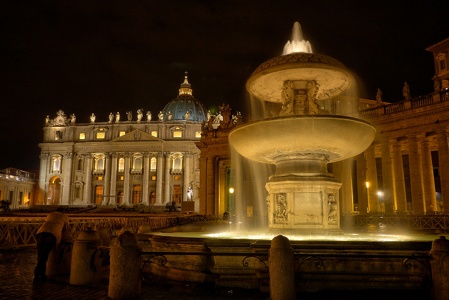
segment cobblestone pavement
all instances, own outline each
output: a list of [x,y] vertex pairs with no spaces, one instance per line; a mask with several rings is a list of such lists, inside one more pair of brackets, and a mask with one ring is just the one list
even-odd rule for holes
[[[0,299],[12,299],[16,300],[25,299],[111,299],[107,296],[108,292],[108,282],[106,281],[94,285],[84,286],[73,286],[69,284],[69,278],[56,278],[48,279],[44,282],[33,283],[33,273],[36,262],[36,249],[21,249],[19,250],[0,250]],[[177,282],[163,281],[152,277],[151,281],[143,281],[141,295],[138,299],[268,299],[269,295],[256,291],[252,291],[224,288],[217,288],[194,284],[189,284]]]

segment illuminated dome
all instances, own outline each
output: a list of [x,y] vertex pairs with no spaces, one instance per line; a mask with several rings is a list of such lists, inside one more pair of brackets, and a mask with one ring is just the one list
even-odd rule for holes
[[186,117],[189,121],[196,122],[202,122],[207,120],[206,114],[207,110],[203,104],[193,97],[192,92],[191,85],[188,81],[188,76],[186,71],[184,82],[180,86],[179,93],[178,97],[172,100],[165,106],[163,110],[164,116],[164,121],[186,121]]

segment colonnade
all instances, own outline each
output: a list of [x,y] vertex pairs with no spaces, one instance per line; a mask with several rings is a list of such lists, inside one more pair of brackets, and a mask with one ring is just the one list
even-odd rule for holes
[[[336,163],[341,170],[335,173],[341,179],[344,186],[357,181],[357,193],[351,193],[342,188],[342,212],[347,215],[356,211],[361,214],[372,213],[383,213],[387,214],[404,213],[419,215],[440,213],[449,214],[449,151],[446,131],[418,135],[412,134],[404,137],[382,136],[363,153],[347,162]],[[432,151],[436,151],[438,155],[438,162],[432,160]],[[349,180],[345,174],[350,171],[355,180]],[[357,167],[351,166],[354,159]],[[404,163],[404,158],[408,159],[408,163]],[[353,201],[353,194],[358,201]],[[377,160],[381,158],[381,163]]]
[[[60,172],[54,172],[51,168],[51,154],[41,155],[41,176],[39,184],[43,196],[40,204],[49,204],[44,201],[49,189],[51,179],[56,176],[60,178],[60,195],[59,204],[67,205],[72,204],[94,204],[95,190],[96,186],[103,186],[103,191],[101,205],[118,205],[118,196],[122,194],[121,205],[132,205],[132,189],[134,185],[141,185],[141,204],[150,205],[150,194],[155,191],[155,200],[154,205],[164,205],[172,201],[174,184],[182,186],[182,200],[186,200],[187,189],[191,183],[196,181],[194,174],[195,170],[199,168],[199,155],[191,152],[180,152],[183,160],[182,169],[179,173],[179,178],[174,179],[172,172],[172,156],[174,152],[161,152],[143,152],[141,169],[137,170],[132,169],[132,159],[134,152],[104,152],[104,167],[100,170],[94,170],[94,158],[98,153],[77,154],[73,153],[64,154],[62,158],[62,167]],[[83,158],[82,170],[77,170],[77,163],[72,157]],[[124,158],[124,170],[119,170],[119,158]],[[152,157],[156,158],[156,168],[151,170],[151,161]],[[198,184],[192,185],[194,195],[198,195]],[[82,187],[82,191],[77,197],[76,189],[77,185]]]

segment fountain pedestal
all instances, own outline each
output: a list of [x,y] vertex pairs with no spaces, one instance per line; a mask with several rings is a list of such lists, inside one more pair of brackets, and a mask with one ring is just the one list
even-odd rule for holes
[[337,231],[340,231],[339,194],[339,190],[342,184],[332,180],[308,178],[304,177],[299,180],[287,180],[270,182],[266,183],[266,188],[268,192],[268,216],[269,228],[274,229],[293,229]]

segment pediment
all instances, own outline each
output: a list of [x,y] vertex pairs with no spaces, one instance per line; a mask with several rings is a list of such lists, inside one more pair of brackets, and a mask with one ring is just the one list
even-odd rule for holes
[[162,142],[162,140],[151,135],[145,132],[138,129],[136,129],[120,137],[110,141],[113,142],[136,142],[145,141]]

